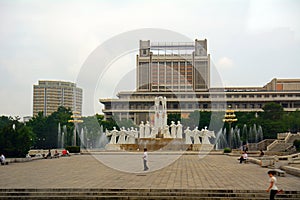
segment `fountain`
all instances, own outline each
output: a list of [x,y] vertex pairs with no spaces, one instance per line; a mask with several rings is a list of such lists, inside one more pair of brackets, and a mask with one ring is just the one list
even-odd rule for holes
[[58,137],[57,142],[57,148],[62,148],[61,145],[61,127],[59,122],[58,124],[58,132],[57,139]]
[[210,141],[210,138],[215,138],[214,132],[207,130],[207,127],[206,127],[200,131],[197,126],[194,130],[190,130],[189,127],[185,130],[184,129],[185,139],[183,136],[183,125],[177,120],[177,124],[172,120],[170,126],[167,125],[167,98],[159,96],[155,98],[154,109],[152,124],[147,120],[145,124],[142,120],[139,126],[139,130],[132,128],[134,127],[128,128],[123,127],[118,131],[115,126],[114,129],[110,131],[106,131],[105,135],[111,137],[109,143],[105,145],[105,150],[136,150],[146,148],[150,151],[163,150],[187,150],[185,149],[199,150],[205,146],[211,149],[213,146]]
[[223,131],[222,128],[217,134],[215,142],[216,146],[215,148],[217,149],[221,149],[226,147],[230,147],[231,148],[236,149],[240,148],[243,144],[247,144],[251,145],[251,149],[257,149],[257,143],[263,140],[263,133],[261,125],[257,127],[254,123],[252,127],[251,125],[248,130],[246,123],[245,125],[244,123],[242,130],[242,131],[237,127],[239,126],[231,127],[229,132],[228,135],[225,127]]
[[64,125],[61,129],[61,125],[62,124],[58,123],[58,127],[57,140],[57,148],[61,148],[60,149],[64,148],[65,134],[66,136],[67,130],[66,125]]

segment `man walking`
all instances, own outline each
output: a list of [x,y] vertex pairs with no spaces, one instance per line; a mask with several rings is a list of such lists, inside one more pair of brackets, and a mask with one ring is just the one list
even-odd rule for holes
[[143,161],[144,167],[144,171],[150,170],[149,169],[147,165],[148,156],[147,149],[147,148],[144,148]]

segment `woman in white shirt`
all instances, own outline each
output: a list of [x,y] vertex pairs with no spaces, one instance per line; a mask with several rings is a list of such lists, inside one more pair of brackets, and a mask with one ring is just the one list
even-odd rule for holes
[[270,180],[269,178],[270,185],[266,191],[269,192],[270,192],[270,200],[274,200],[275,198],[276,193],[277,195],[278,189],[276,185],[277,181],[277,180],[275,176],[275,173],[277,172],[273,171],[268,171],[268,176],[269,174]]

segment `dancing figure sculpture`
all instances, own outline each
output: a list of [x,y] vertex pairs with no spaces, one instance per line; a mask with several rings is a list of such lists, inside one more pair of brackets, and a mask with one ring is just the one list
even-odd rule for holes
[[139,126],[139,138],[144,138],[145,136],[145,126],[143,121],[141,121],[141,124]]
[[211,131],[207,130],[207,126],[206,125],[204,130],[203,128],[201,132],[202,138],[202,143],[205,144],[211,144],[209,140],[209,138],[213,137],[214,138],[215,138],[215,134],[214,131]]
[[111,136],[111,140],[110,140],[109,144],[115,144],[118,142],[116,141],[118,134],[119,136],[119,131],[115,128],[117,127],[113,127],[113,130],[109,132],[106,132],[106,136]]
[[176,137],[181,139],[182,137],[182,125],[179,120],[178,122],[177,120],[176,130],[177,128]]
[[186,138],[185,143],[186,144],[192,144],[191,137],[193,134],[192,129],[191,131],[189,127],[187,127],[185,131],[184,129],[185,136],[185,140]]
[[198,137],[201,137],[201,133],[198,129],[198,127],[194,127],[196,128],[193,130],[194,144],[201,144],[200,138]]
[[171,132],[171,138],[176,138],[176,126],[174,121],[171,121],[171,126],[170,124]]
[[147,138],[149,138],[150,137],[151,129],[149,121],[147,121],[145,127],[145,133],[144,137]]

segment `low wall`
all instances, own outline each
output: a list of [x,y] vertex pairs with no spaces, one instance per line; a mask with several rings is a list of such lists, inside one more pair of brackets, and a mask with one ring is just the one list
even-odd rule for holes
[[280,168],[285,171],[287,171],[285,172],[299,177],[300,177],[300,169],[298,168],[297,168],[290,166],[281,166]]
[[35,160],[40,159],[42,159],[42,157],[32,157],[34,158],[30,157],[25,157],[27,158],[8,158],[7,157],[6,162],[11,163],[26,162]]

